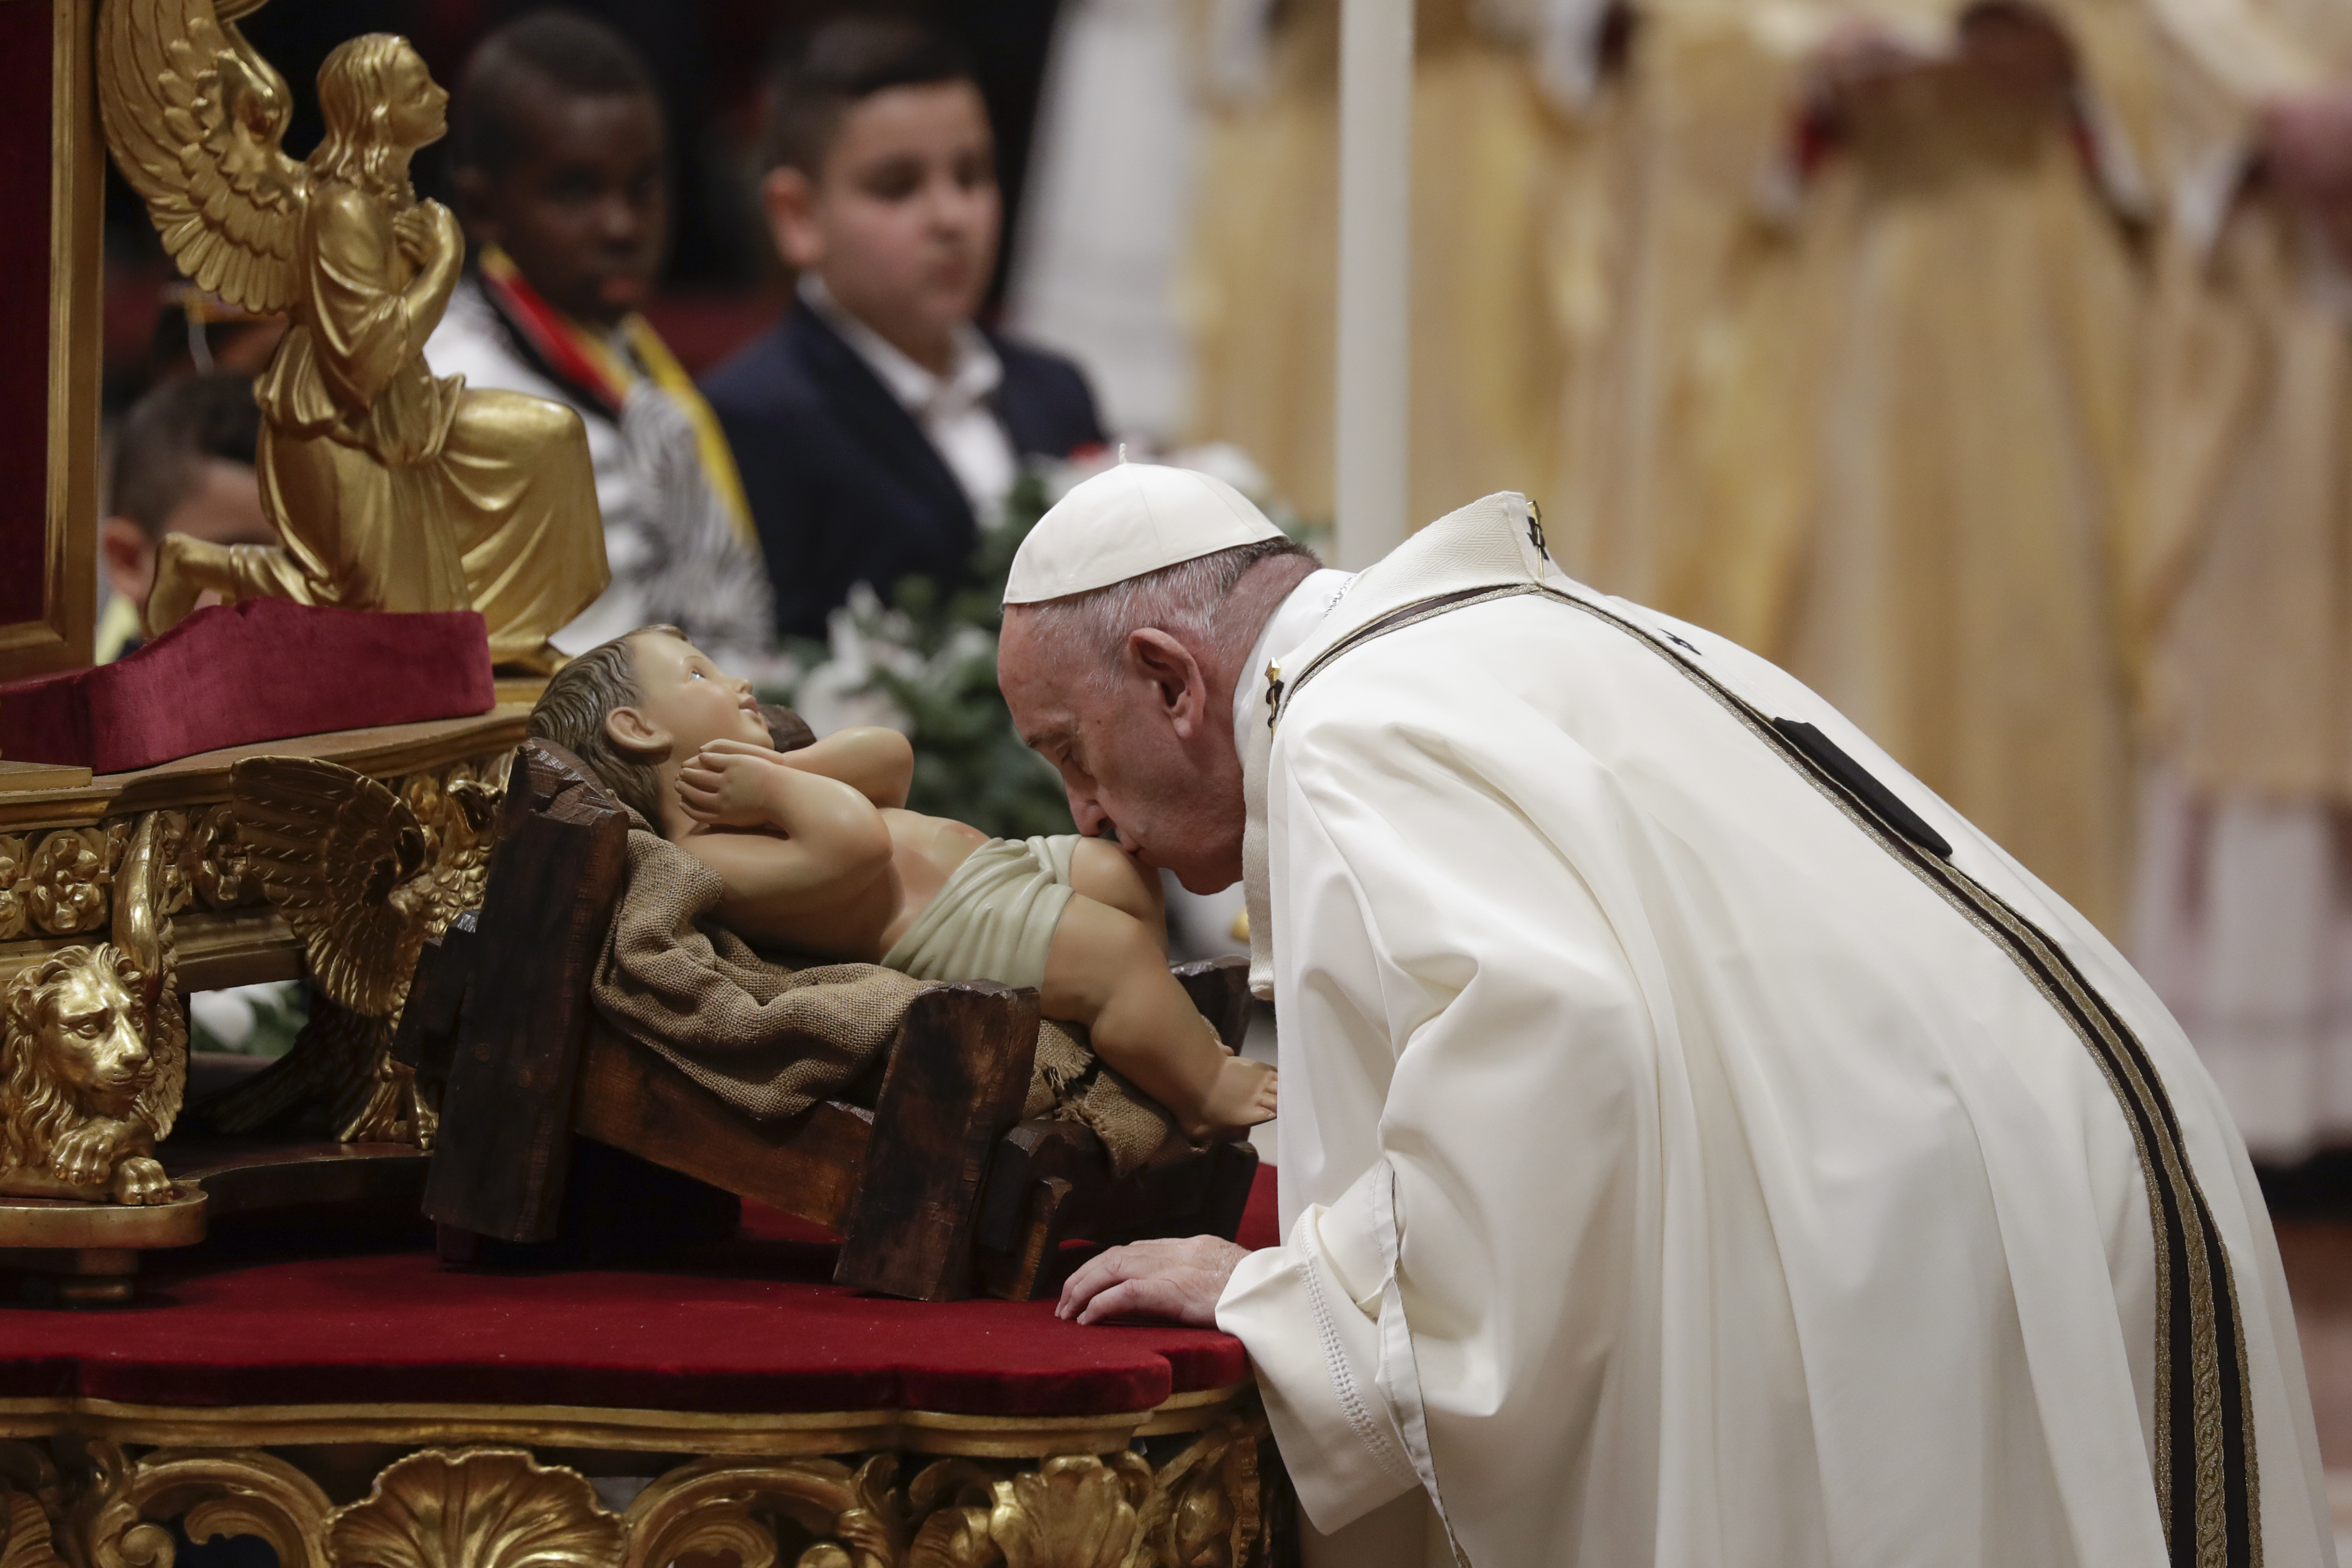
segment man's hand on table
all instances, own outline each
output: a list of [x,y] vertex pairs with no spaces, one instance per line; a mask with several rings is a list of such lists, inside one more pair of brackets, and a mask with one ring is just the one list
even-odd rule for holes
[[1170,1318],[1192,1326],[1214,1328],[1216,1305],[1234,1270],[1249,1249],[1214,1237],[1200,1236],[1187,1239],[1146,1240],[1115,1247],[1083,1264],[1064,1286],[1056,1311],[1056,1316],[1087,1324],[1130,1315]]

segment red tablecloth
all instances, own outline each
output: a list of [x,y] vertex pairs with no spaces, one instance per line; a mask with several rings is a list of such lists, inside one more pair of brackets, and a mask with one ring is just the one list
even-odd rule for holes
[[[83,1396],[155,1405],[458,1402],[773,1413],[900,1408],[992,1416],[1069,1416],[1149,1410],[1174,1394],[1230,1385],[1246,1375],[1240,1342],[1213,1331],[1146,1324],[1083,1328],[1055,1319],[1051,1301],[919,1303],[854,1294],[827,1282],[833,1251],[782,1216],[751,1209],[739,1240],[661,1269],[522,1273],[451,1270],[419,1247],[257,1258],[214,1251],[152,1260],[140,1302],[110,1312],[0,1308],[0,1398]],[[1273,1242],[1273,1171],[1263,1166],[1241,1239],[1261,1246]]]

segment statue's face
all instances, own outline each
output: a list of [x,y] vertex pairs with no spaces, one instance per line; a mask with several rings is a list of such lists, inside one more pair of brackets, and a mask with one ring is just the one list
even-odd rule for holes
[[55,1076],[72,1088],[77,1100],[91,1113],[126,1119],[154,1076],[155,1064],[136,1028],[135,1002],[110,965],[92,964],[76,967],[56,981],[39,1014],[47,1024],[36,1046],[46,1053]]
[[632,638],[634,667],[641,696],[635,709],[653,730],[667,737],[667,760],[677,761],[691,758],[711,741],[728,738],[766,747],[772,743],[750,681],[724,674],[698,647],[667,633],[645,632]]
[[403,47],[394,57],[387,75],[387,128],[395,144],[412,149],[427,145],[446,134],[447,93],[434,82],[425,63],[414,51]]

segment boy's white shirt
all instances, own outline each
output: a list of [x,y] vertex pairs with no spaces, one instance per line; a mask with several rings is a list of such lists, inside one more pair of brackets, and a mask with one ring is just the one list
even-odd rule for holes
[[1002,361],[977,329],[965,322],[953,332],[955,364],[944,378],[916,362],[842,306],[815,272],[803,272],[797,286],[801,298],[852,348],[915,420],[959,482],[983,527],[996,522],[1018,473],[1019,456],[989,400],[1003,381]]

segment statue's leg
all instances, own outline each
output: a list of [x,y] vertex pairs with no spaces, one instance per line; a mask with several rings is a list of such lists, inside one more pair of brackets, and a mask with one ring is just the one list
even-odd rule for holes
[[234,600],[230,548],[180,534],[166,534],[158,543],[155,572],[145,609],[145,632],[150,638],[170,629],[191,612],[207,590]]
[[281,598],[306,603],[333,602],[298,559],[282,547],[245,545],[222,546],[184,535],[169,534],[159,542],[155,579],[147,603],[145,622],[149,636],[158,635],[187,616],[205,591],[216,592],[226,603],[256,597]]
[[316,604],[400,612],[446,611],[467,608],[459,550],[443,514],[443,489],[436,464],[390,469],[366,451],[323,437],[291,436],[265,425],[257,462],[264,507],[283,539],[289,568],[253,591]]
[[473,606],[485,615],[494,660],[499,664],[553,666],[558,661],[546,640],[593,603],[609,583],[603,525],[583,427],[573,411],[548,401],[504,392],[467,389],[444,444],[440,464],[448,514],[464,555],[464,571]]

